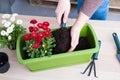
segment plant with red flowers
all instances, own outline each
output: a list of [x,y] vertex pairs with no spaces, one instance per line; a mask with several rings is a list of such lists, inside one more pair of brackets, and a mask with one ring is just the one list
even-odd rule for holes
[[25,45],[23,49],[27,52],[25,53],[28,53],[28,57],[31,58],[36,58],[45,56],[49,56],[53,54],[52,53],[53,47],[55,47],[55,40],[51,33],[51,29],[49,27],[49,22],[46,21],[42,23],[38,23],[37,20],[34,19],[29,22],[34,26],[29,26],[29,33],[26,33],[24,36]]

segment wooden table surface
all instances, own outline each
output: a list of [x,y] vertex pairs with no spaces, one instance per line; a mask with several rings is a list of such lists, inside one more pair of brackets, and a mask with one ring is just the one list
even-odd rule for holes
[[[120,21],[103,21],[91,20],[87,22],[90,23],[93,27],[97,35],[98,39],[102,42],[99,54],[99,56],[98,60],[94,61],[96,62],[96,69],[98,78],[95,78],[93,72],[93,70],[90,77],[87,76],[87,73],[83,75],[79,72],[83,72],[86,67],[87,67],[89,63],[82,64],[70,66],[53,69],[41,71],[33,72],[29,71],[24,65],[19,64],[18,59],[17,61],[16,51],[13,50],[13,51],[6,48],[2,49],[0,49],[0,52],[5,52],[7,53],[9,57],[10,67],[9,71],[3,74],[0,74],[0,80],[120,80],[120,64],[116,57],[116,46],[113,39],[112,34],[114,32],[115,32],[119,35],[117,36],[120,37]],[[24,23],[22,24],[26,27],[28,27],[30,25],[29,22],[31,19],[37,19],[39,22],[48,21],[50,22],[50,27],[53,28],[59,27],[57,23],[56,22],[56,18],[52,17],[53,18],[49,17],[33,16],[27,16],[19,15],[18,18],[21,19],[19,18],[23,19]],[[73,25],[75,19],[69,19],[66,26]],[[0,14],[0,16],[1,17],[2,14]],[[0,22],[1,22],[1,18],[0,18]],[[1,23],[0,24],[1,27]]]

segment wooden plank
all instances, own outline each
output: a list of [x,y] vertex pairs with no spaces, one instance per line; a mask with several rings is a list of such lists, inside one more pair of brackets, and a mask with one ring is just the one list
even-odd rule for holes
[[[55,4],[59,1],[57,0],[29,0],[30,4],[34,5],[38,5],[37,6],[42,4],[43,5],[52,4],[50,3]],[[71,4],[72,4],[76,5],[77,3],[77,1],[75,0],[71,0]]]
[[120,0],[110,0],[110,4],[109,8],[114,9],[120,9]]
[[120,7],[116,6],[109,6],[110,9],[116,9],[120,10]]
[[[58,2],[58,0],[44,0],[42,1],[54,2]],[[73,0],[71,0],[71,4],[77,4],[77,1]]]

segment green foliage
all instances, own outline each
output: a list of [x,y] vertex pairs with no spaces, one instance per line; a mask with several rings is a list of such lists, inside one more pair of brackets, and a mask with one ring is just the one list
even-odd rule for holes
[[[1,35],[1,31],[4,31],[2,30],[6,31],[8,29],[5,27],[0,27],[0,48],[5,48],[3,47],[8,46],[10,48],[14,48],[15,50],[16,46],[16,42],[19,35],[22,34],[26,33],[26,28],[25,28],[21,25],[14,23],[15,27],[14,27],[12,32],[10,34],[6,35],[2,36],[4,35]],[[11,36],[11,38],[9,41],[8,37]]]
[[36,49],[34,48],[33,47],[34,42],[35,44],[35,39],[32,39],[28,41],[26,41],[25,46],[24,45],[23,50],[25,50],[30,58],[37,58],[47,56],[51,56],[52,54],[53,47],[57,46],[55,44],[55,40],[53,36],[48,36],[50,37],[45,37],[43,38],[41,44],[40,42],[40,47]]

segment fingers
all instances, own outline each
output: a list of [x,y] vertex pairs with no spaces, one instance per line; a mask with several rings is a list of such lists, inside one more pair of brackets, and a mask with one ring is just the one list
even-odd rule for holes
[[72,38],[71,45],[71,46],[69,50],[68,51],[68,52],[72,52],[76,47],[78,45],[78,41],[73,39]]
[[61,24],[62,13],[60,14],[56,14],[56,18],[57,18],[58,25],[62,25]]
[[61,13],[57,14],[56,12],[56,16],[58,24],[61,25],[62,14],[63,15],[64,14],[63,18],[63,22],[66,23],[68,18],[68,14],[70,13],[67,12],[65,13],[63,13],[59,14]]
[[76,47],[71,47],[68,51],[68,52],[72,52],[75,48]]
[[64,14],[63,18],[63,22],[66,23],[68,18],[69,12],[58,12],[60,13],[56,12],[56,16],[58,24],[61,25],[62,14],[63,16]]
[[63,19],[63,22],[66,23],[68,19],[69,12],[65,12]]
[[69,52],[73,51],[76,47],[78,44],[80,35],[79,37],[79,29],[74,27],[71,29],[71,46],[69,50],[67,51]]
[[56,13],[56,16],[58,24],[61,25],[61,19],[63,14],[64,14],[63,21],[65,24],[68,18],[68,15],[70,11],[71,5],[70,4],[70,0],[59,0],[55,13]]

